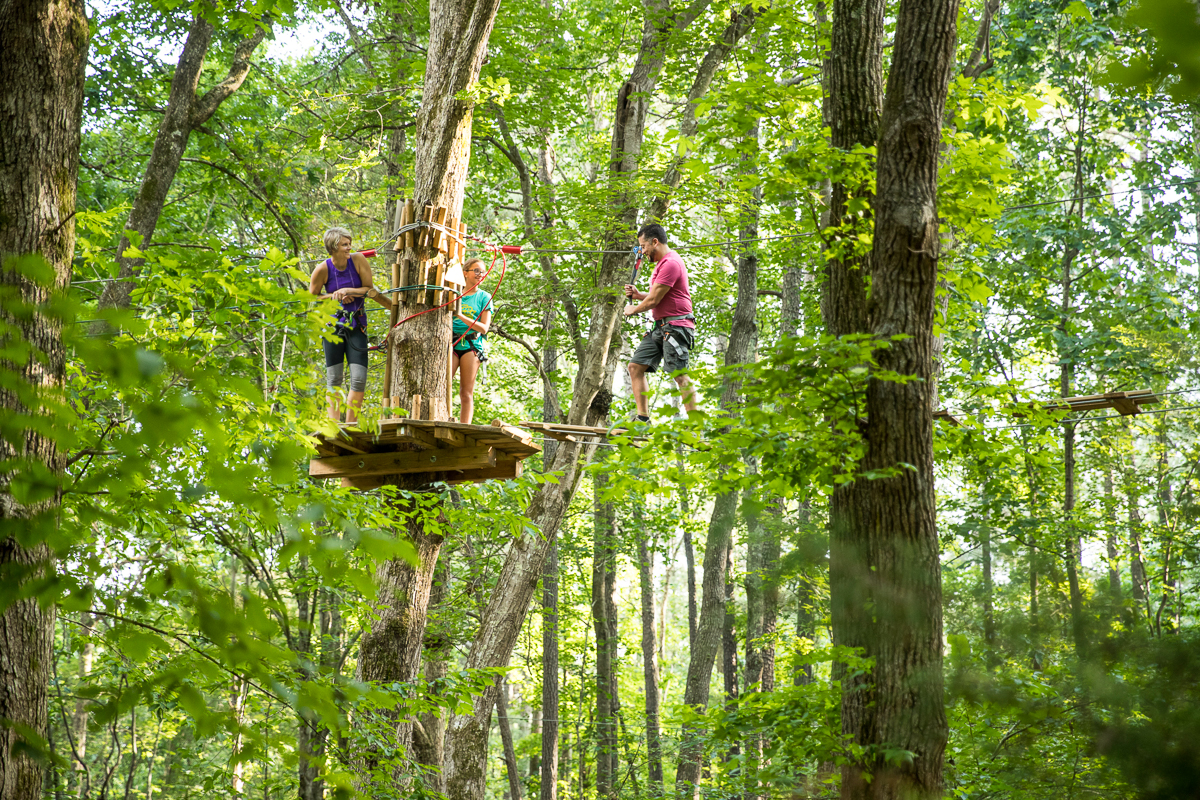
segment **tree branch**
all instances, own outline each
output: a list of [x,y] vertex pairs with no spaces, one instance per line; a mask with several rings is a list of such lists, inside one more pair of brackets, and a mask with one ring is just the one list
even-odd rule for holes
[[257,25],[253,34],[242,39],[235,50],[234,57],[225,79],[212,88],[201,97],[196,99],[192,107],[190,118],[191,127],[195,128],[208,120],[223,101],[233,94],[243,83],[250,69],[250,58],[256,48],[262,41],[269,27],[269,23],[264,22]]
[[[718,69],[743,36],[749,31],[757,18],[758,8],[753,4],[748,4],[739,11],[734,11],[731,20],[720,38],[710,46],[698,68],[688,95],[688,100],[680,126],[680,137],[681,143],[695,135],[699,124],[696,114],[697,102],[708,92]],[[680,168],[689,151],[681,146],[681,153],[673,159],[665,174],[663,181],[664,190],[651,204],[647,219],[661,222],[666,212],[670,197],[681,182]]]

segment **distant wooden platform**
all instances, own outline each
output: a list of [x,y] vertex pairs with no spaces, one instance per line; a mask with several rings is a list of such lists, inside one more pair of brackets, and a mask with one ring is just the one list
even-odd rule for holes
[[1045,411],[1070,411],[1074,412],[1114,408],[1122,415],[1135,415],[1139,413],[1142,405],[1153,405],[1162,402],[1152,390],[1140,390],[1138,391],[1119,392],[1064,398],[1053,402],[1038,404],[1037,407]]
[[[542,434],[549,438],[565,442],[578,442],[582,439],[607,437],[629,434],[629,429],[620,427],[608,428],[604,427],[561,424],[532,421],[522,421],[519,426]],[[639,440],[644,437],[631,437]]]
[[430,482],[439,480],[454,484],[516,478],[522,474],[522,461],[541,450],[529,434],[519,428],[494,421],[490,426],[445,421],[413,420],[401,417],[382,420],[378,430],[359,430],[343,426],[338,436],[315,435],[313,439],[319,457],[310,460],[310,476],[319,479],[340,478],[343,487],[365,490],[396,483],[399,475],[427,475]]

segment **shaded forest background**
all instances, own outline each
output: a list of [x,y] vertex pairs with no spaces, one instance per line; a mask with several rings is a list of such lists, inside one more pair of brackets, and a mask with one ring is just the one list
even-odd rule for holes
[[[14,414],[0,425],[10,443],[44,423],[64,455],[65,479],[21,462],[6,480],[22,503],[62,497],[58,513],[11,536],[54,552],[57,569],[39,577],[6,571],[0,606],[31,598],[55,607],[46,735],[22,739],[53,798],[323,797],[348,795],[370,777],[373,797],[435,796],[446,727],[491,685],[501,685],[482,777],[487,797],[563,799],[689,796],[762,798],[838,797],[842,765],[870,760],[842,731],[842,691],[874,666],[833,643],[828,505],[837,486],[895,479],[908,465],[860,471],[867,380],[908,381],[875,368],[889,341],[829,330],[827,266],[869,253],[876,148],[830,145],[830,8],[824,3],[507,2],[500,7],[477,84],[464,220],[475,236],[528,248],[490,273],[497,309],[475,419],[563,421],[614,270],[628,274],[636,222],[660,218],[689,268],[699,327],[693,372],[707,413],[683,420],[670,380],[652,382],[654,427],[639,446],[619,436],[594,449],[564,516],[507,668],[467,668],[506,559],[538,535],[525,511],[540,486],[557,483],[550,440],[521,479],[404,494],[393,487],[359,494],[307,479],[308,437],[321,423],[324,389],[320,342],[325,312],[304,295],[325,227],[348,226],[357,249],[377,248],[375,285],[387,285],[398,201],[414,193],[413,143],[429,44],[430,10],[417,2],[213,5],[120,0],[86,9],[90,26],[71,287],[55,304],[66,345],[66,388],[44,407],[49,423]],[[1200,285],[1200,86],[1186,58],[1195,4],[964,2],[939,154],[935,407],[950,412],[933,430],[944,637],[945,795],[964,798],[1191,797],[1200,771],[1200,649],[1195,622],[1200,473]],[[361,682],[358,645],[375,616],[379,565],[416,556],[402,532],[414,519],[444,542],[430,601],[420,680],[402,685]],[[1161,400],[1136,415],[1045,410],[1055,398],[1148,389]],[[649,72],[645,125],[630,169],[614,167],[615,128]],[[603,425],[620,423],[633,410],[620,368]],[[373,358],[365,425],[381,416],[382,355]],[[706,618],[720,629],[715,658],[696,671]],[[882,33],[885,72],[896,40],[896,9],[887,6]],[[870,757],[903,767],[921,756],[886,744]],[[642,333],[629,322],[615,341],[626,355]],[[412,748],[397,746],[396,718],[413,725]],[[388,324],[377,306],[369,329],[376,339]],[[29,356],[6,337],[4,359]]]

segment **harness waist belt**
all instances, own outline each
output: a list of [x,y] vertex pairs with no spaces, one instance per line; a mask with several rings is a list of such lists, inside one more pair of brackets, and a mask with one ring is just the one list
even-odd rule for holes
[[654,321],[654,326],[658,327],[665,323],[678,320],[695,320],[694,314],[690,313],[689,314],[669,316],[658,319]]

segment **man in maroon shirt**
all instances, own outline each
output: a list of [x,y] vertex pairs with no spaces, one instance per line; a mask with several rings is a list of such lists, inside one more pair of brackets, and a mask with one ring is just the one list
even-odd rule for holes
[[638,303],[624,307],[625,317],[651,310],[655,325],[637,347],[628,366],[639,422],[649,422],[646,373],[655,372],[662,361],[681,391],[684,406],[689,412],[696,409],[695,394],[688,377],[682,372],[688,365],[689,355],[694,343],[694,319],[686,269],[680,257],[667,246],[666,232],[660,224],[647,224],[638,231],[638,242],[643,255],[656,263],[648,293],[639,292],[634,285],[625,285],[624,294]]

